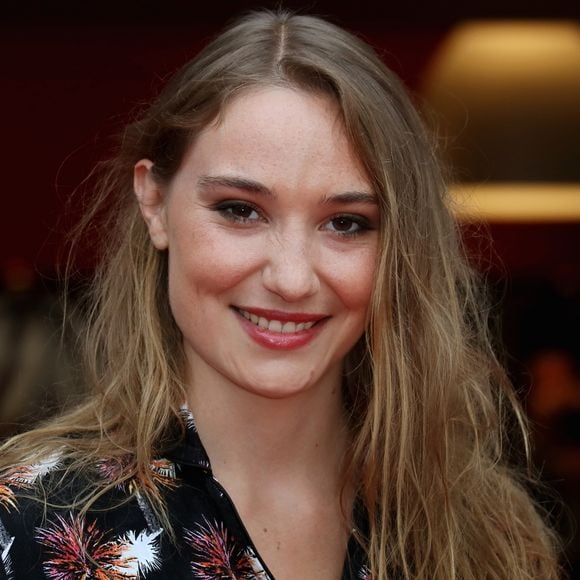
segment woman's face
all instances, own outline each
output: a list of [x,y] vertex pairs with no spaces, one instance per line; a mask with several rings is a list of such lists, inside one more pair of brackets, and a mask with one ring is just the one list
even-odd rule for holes
[[219,123],[209,125],[196,139],[171,183],[161,190],[151,177],[151,163],[144,159],[136,165],[136,191],[155,246],[169,252],[169,295],[172,312],[183,335],[184,344],[194,383],[197,377],[212,377],[265,397],[282,398],[315,388],[335,387],[340,380],[343,359],[363,333],[372,288],[378,236],[379,214],[375,196],[345,136],[336,105],[328,98],[285,88],[268,88],[247,93],[234,99],[227,107]]

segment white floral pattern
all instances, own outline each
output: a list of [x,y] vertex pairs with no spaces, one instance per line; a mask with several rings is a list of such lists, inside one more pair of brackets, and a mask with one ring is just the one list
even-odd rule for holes
[[[256,550],[227,493],[216,487],[209,460],[197,433],[192,414],[185,406],[180,413],[186,432],[186,440],[165,456],[151,462],[151,479],[155,484],[154,489],[143,489],[136,479],[124,476],[131,464],[131,457],[104,458],[96,462],[93,477],[114,484],[121,477],[124,483],[112,486],[110,509],[95,509],[82,516],[77,511],[36,501],[30,496],[40,489],[44,492],[57,480],[59,500],[71,504],[82,490],[74,487],[81,479],[68,474],[60,454],[54,454],[42,461],[12,469],[0,479],[0,577],[12,580],[74,580],[81,578],[104,580],[134,579],[143,580],[154,577],[206,580],[274,580],[272,575]],[[171,526],[178,543],[174,546],[147,498],[152,493],[161,494],[166,503]],[[370,575],[357,551],[348,556],[342,580],[370,580]],[[60,471],[64,478],[57,477],[44,481],[47,475]],[[107,498],[101,498],[102,505],[107,505]]]

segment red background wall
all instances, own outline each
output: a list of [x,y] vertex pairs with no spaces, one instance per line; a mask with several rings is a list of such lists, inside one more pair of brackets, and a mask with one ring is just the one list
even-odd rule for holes
[[[52,273],[59,261],[59,251],[78,210],[79,199],[73,198],[69,208],[66,202],[96,162],[111,150],[111,137],[121,129],[136,104],[149,100],[170,73],[194,54],[229,18],[252,7],[269,4],[237,0],[199,7],[199,3],[128,1],[116,6],[105,2],[93,7],[71,2],[29,4],[4,11],[0,23],[0,110],[2,114],[0,149],[1,153],[3,202],[0,232],[0,272],[5,284],[16,276],[35,277],[35,272]],[[413,4],[386,5],[382,3],[310,2],[306,11],[330,16],[336,21],[359,32],[379,49],[387,62],[413,90],[419,89],[423,72],[442,40],[455,22],[468,17],[568,17],[574,13],[574,3],[551,2],[549,6],[513,1],[499,2],[446,3],[445,7]],[[550,276],[575,275],[573,247],[580,247],[580,228],[575,224],[562,227],[492,227],[498,249],[508,272],[539,270]],[[303,3],[287,2],[287,7],[302,7]],[[492,265],[499,263],[492,257]]]

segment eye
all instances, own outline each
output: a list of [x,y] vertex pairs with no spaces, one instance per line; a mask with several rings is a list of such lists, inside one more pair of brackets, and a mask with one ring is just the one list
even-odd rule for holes
[[254,206],[246,202],[236,201],[227,201],[219,203],[214,209],[216,211],[225,218],[233,222],[246,223],[260,221],[262,218],[258,209]]
[[346,236],[346,237],[359,235],[368,230],[372,229],[368,219],[362,216],[348,215],[339,215],[328,221],[325,228],[341,236]]

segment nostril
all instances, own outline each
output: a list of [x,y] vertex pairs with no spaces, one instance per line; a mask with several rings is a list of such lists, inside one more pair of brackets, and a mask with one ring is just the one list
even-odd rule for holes
[[263,272],[263,284],[270,291],[281,297],[286,301],[291,301],[302,300],[316,293],[320,287],[318,276],[310,264],[303,264],[295,261],[291,264],[270,264]]

